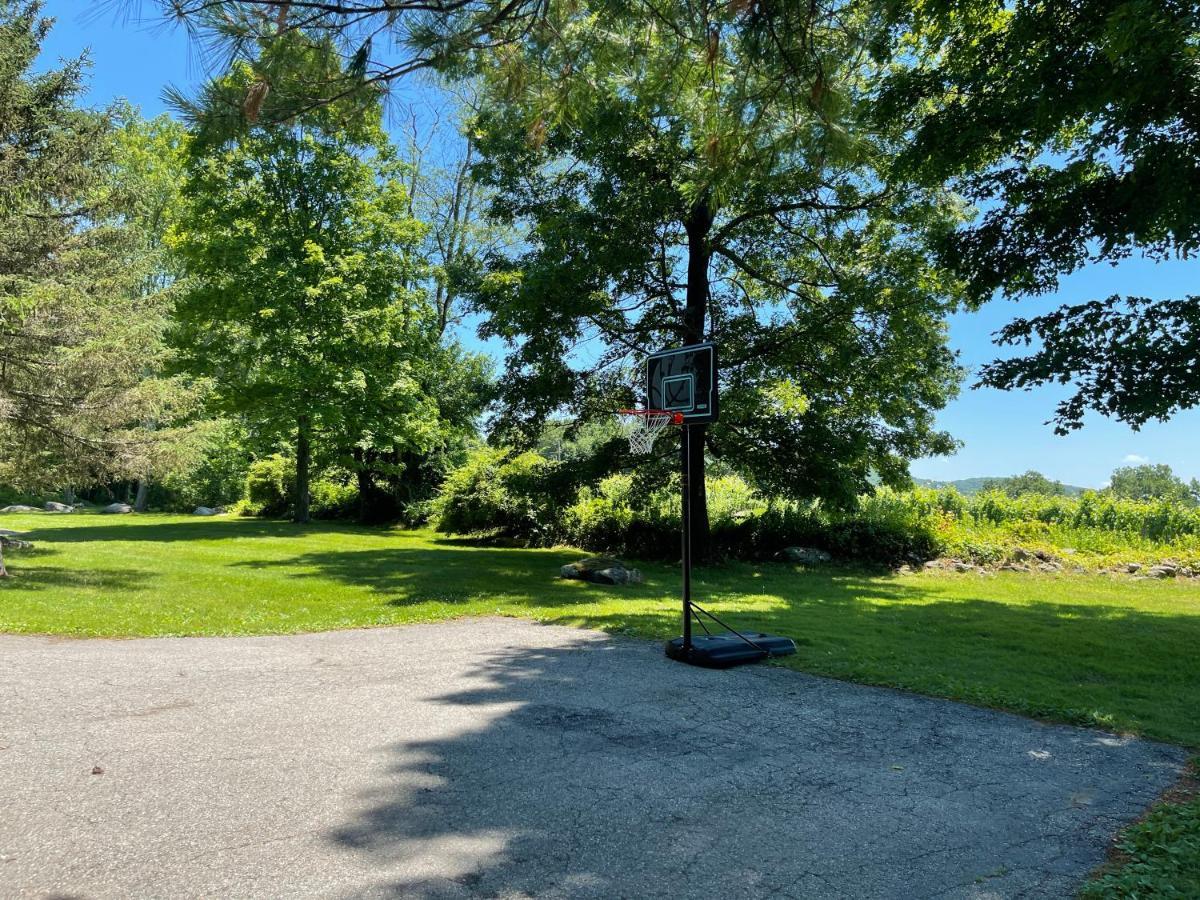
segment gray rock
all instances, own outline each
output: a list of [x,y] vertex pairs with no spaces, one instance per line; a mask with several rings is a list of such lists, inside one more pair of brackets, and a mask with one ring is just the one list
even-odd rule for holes
[[193,515],[202,516],[213,516],[218,514],[215,509],[203,506],[198,506],[193,510]]
[[830,554],[820,549],[794,546],[785,548],[780,552],[780,556],[790,562],[807,565],[827,563],[831,561]]
[[1016,563],[1007,563],[1000,567],[1000,571],[1006,571],[1028,573],[1033,570],[1027,565]]
[[19,504],[4,507],[0,509],[0,513],[15,513],[38,512],[43,511],[35,507]]
[[1134,562],[1126,564],[1124,568],[1125,572],[1132,574],[1139,572],[1143,567],[1140,563]]
[[0,535],[0,545],[6,550],[13,550],[28,549],[33,546],[30,542],[5,534]]
[[112,503],[100,509],[100,512],[106,514],[127,514],[133,512],[133,508],[128,504],[122,503]]
[[65,513],[73,512],[74,507],[67,504],[54,501],[47,501],[44,505],[44,510],[48,512]]
[[630,567],[619,559],[608,557],[591,557],[561,566],[560,577],[567,579],[582,580],[597,584],[618,585],[643,582],[643,577],[638,569]]
[[1168,578],[1175,577],[1178,571],[1177,567],[1169,564],[1161,564],[1150,567],[1146,572],[1147,576],[1158,578]]

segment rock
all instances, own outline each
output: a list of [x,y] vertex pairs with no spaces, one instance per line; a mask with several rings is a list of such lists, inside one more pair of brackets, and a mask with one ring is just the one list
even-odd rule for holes
[[1140,571],[1143,567],[1140,563],[1132,562],[1134,563],[1129,563],[1124,566],[1124,571],[1130,574],[1134,574]]
[[1161,564],[1150,567],[1145,574],[1150,577],[1161,578],[1168,578],[1175,577],[1178,571],[1177,567],[1167,564]]
[[15,513],[38,512],[43,511],[38,508],[26,505],[17,504],[4,507],[0,509],[0,513]]
[[1017,547],[1012,551],[1011,556],[1012,559],[1017,562],[1023,562],[1032,558],[1032,554],[1028,551],[1021,547]]
[[213,516],[218,514],[215,509],[203,506],[198,506],[193,510],[193,515],[202,516]]
[[955,561],[953,564],[954,571],[962,573],[973,571],[975,567],[962,561]]
[[31,543],[25,540],[5,535],[0,535],[0,545],[6,550],[19,550],[28,549],[32,547]]
[[125,514],[132,513],[133,509],[129,504],[121,503],[113,503],[100,509],[100,512],[106,514]]
[[1016,563],[1008,563],[1000,566],[1000,571],[1009,571],[1016,572],[1029,573],[1033,570],[1027,565]]
[[643,577],[639,570],[628,566],[621,560],[609,557],[591,557],[561,566],[560,578],[588,581],[592,583],[611,585],[619,585],[643,582]]
[[943,560],[937,559],[927,561],[923,565],[924,570],[939,570],[944,568]]
[[902,564],[897,570],[897,575],[908,575],[913,573],[913,570],[911,566],[907,564]]
[[44,505],[44,510],[48,512],[63,513],[68,513],[73,511],[74,507],[66,504],[54,501],[47,501]]
[[1051,573],[1062,571],[1062,564],[1052,561],[1038,563],[1037,569],[1042,572]]
[[827,563],[831,561],[831,555],[825,551],[814,548],[791,546],[783,549],[778,555],[790,562],[807,565]]

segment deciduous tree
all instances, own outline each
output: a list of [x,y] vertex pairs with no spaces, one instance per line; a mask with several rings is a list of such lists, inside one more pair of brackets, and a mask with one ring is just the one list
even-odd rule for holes
[[[983,215],[944,244],[942,257],[963,275],[973,302],[1057,291],[1062,276],[1088,265],[1140,256],[1154,260],[1192,257],[1200,247],[1200,98],[1200,7],[1189,0],[1081,0],[1064,4],[1031,0],[944,0],[937,2],[887,2],[894,30],[878,49],[895,64],[881,109],[886,122],[902,121],[912,130],[912,142],[898,160],[897,170],[935,184],[948,180],[980,205]],[[1014,321],[998,333],[999,343],[1032,349],[1028,354],[996,361],[982,370],[981,384],[1006,389],[1070,382],[1075,391],[1057,406],[1053,420],[1059,434],[1080,427],[1089,409],[1139,427],[1150,419],[1163,419],[1200,402],[1200,297],[1189,295],[1160,301],[1115,295],[1070,303],[1052,312]]]
[[[486,330],[511,342],[500,427],[532,438],[548,415],[565,408],[585,422],[641,399],[635,386],[643,355],[658,348],[713,339],[721,346],[722,422],[696,429],[691,470],[703,474],[706,453],[729,461],[771,493],[849,504],[875,474],[889,485],[906,482],[909,458],[952,450],[953,440],[933,426],[933,415],[954,392],[960,374],[946,345],[944,317],[955,305],[957,285],[927,261],[928,241],[954,227],[958,210],[951,196],[891,179],[891,162],[905,144],[903,129],[875,129],[866,123],[874,73],[866,49],[877,23],[869,8],[840,2],[770,7],[713,0],[592,0],[555,5],[524,39],[481,58],[486,94],[474,127],[481,156],[476,176],[498,192],[492,210],[500,220],[529,228],[526,244],[493,258],[475,300],[489,316]],[[693,479],[693,507],[707,534],[703,477]]]

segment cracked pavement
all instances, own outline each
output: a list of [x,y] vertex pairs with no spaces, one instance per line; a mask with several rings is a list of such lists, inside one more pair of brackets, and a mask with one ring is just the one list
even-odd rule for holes
[[718,672],[670,663],[655,644],[509,619],[473,619],[434,625],[273,637],[82,640],[0,635],[0,897],[592,897],[965,898],[1070,896],[1103,857],[1111,837],[1178,777],[1188,754],[1177,748],[763,666]]

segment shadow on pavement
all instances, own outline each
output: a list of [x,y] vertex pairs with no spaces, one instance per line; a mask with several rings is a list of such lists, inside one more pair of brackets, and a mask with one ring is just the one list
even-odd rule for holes
[[929,699],[764,669],[711,672],[668,663],[642,643],[585,638],[576,646],[542,649],[504,647],[503,628],[487,661],[467,674],[468,687],[434,696],[412,739],[391,744],[389,774],[361,798],[362,813],[327,834],[328,840],[359,855],[389,879],[365,894],[401,897],[579,897],[790,896],[794,897],[1069,896],[1103,856],[1112,832],[1135,815],[1174,777],[1183,754],[1177,750]]

